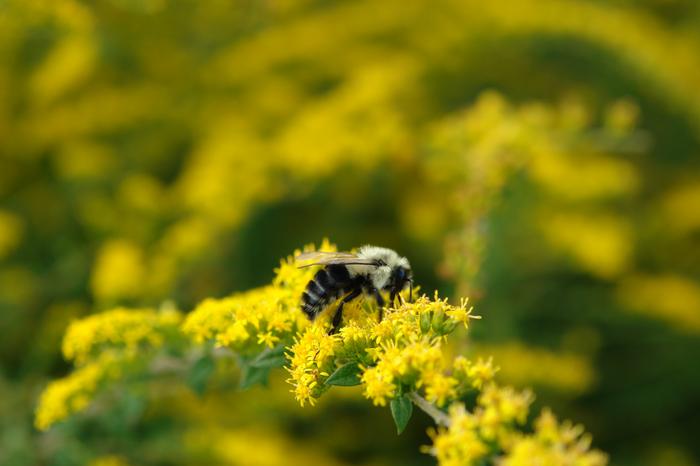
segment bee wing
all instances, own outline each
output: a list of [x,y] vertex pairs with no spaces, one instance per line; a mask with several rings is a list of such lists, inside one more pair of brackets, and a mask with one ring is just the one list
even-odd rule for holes
[[333,265],[337,264],[350,265],[370,265],[377,266],[377,261],[360,258],[356,254],[347,252],[337,252],[317,251],[313,252],[307,252],[299,255],[295,258],[297,262],[313,261],[309,263],[297,267],[302,268],[317,265]]

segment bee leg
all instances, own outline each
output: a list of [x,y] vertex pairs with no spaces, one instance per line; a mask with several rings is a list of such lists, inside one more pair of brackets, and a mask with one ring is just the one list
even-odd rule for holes
[[340,326],[342,319],[342,312],[345,301],[343,299],[338,305],[336,311],[332,320],[332,326],[329,332],[329,336],[330,335],[336,334]]
[[385,302],[380,292],[376,289],[375,288],[373,294],[379,308],[379,320],[380,322],[383,318],[383,309],[385,305]]
[[337,308],[332,321],[332,325],[331,329],[329,333],[331,335],[337,333],[341,323],[342,319],[342,313],[344,304],[354,299],[360,295],[362,291],[360,289],[356,289],[342,299],[339,304]]

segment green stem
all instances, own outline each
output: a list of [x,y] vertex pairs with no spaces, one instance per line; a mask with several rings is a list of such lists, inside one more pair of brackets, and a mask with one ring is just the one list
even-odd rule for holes
[[450,419],[448,415],[429,402],[415,391],[408,393],[407,397],[419,408],[432,417],[436,424],[448,427],[450,426]]

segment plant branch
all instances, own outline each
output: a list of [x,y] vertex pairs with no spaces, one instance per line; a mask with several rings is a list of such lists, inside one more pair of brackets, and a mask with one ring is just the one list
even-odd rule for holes
[[450,419],[448,415],[429,402],[415,391],[408,393],[409,399],[419,408],[432,417],[436,424],[444,426],[449,427],[450,423]]

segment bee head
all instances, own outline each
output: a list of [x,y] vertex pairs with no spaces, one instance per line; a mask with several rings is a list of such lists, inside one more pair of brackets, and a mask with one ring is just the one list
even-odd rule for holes
[[411,290],[410,298],[412,301],[412,272],[408,260],[390,249],[367,245],[360,248],[358,256],[364,259],[373,261],[375,265],[369,273],[372,282],[375,288],[390,292],[392,305],[397,296],[402,300],[400,293],[408,285]]
[[401,296],[398,294],[408,286],[410,287],[410,291],[409,300],[412,301],[412,292],[413,284],[411,268],[402,264],[392,268],[390,279],[387,284],[386,289],[391,292],[391,300],[393,301],[396,296]]

